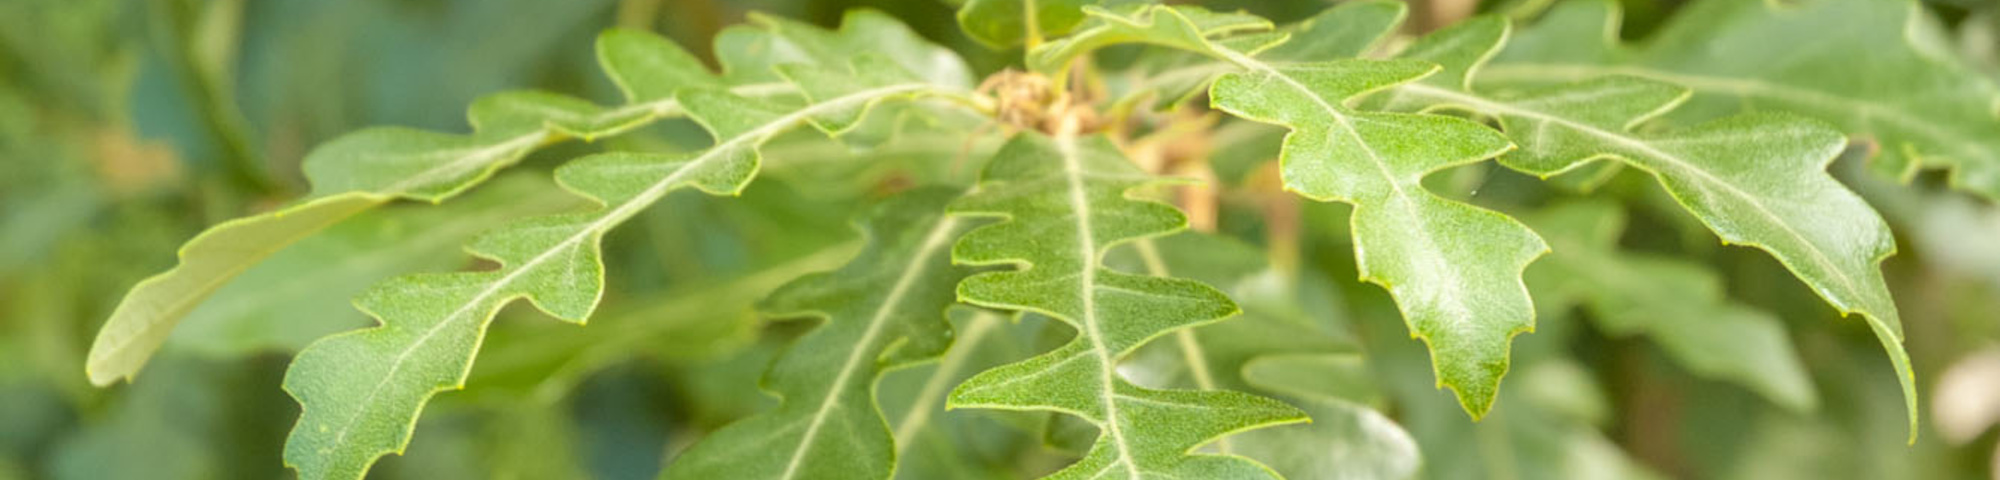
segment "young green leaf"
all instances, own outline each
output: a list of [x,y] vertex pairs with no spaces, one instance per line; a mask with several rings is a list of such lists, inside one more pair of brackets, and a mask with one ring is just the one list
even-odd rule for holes
[[[1833,124],[1851,135],[1876,142],[1877,168],[1906,180],[1920,168],[1949,168],[1952,187],[2000,200],[2000,134],[2000,87],[1949,53],[1929,49],[1923,44],[1936,38],[1934,21],[1916,1],[1828,0],[1782,5],[1731,0],[1695,1],[1676,14],[1668,24],[1638,46],[1629,48],[1617,41],[1620,13],[1615,1],[1562,2],[1519,36],[1480,78],[1480,84],[1497,86],[1558,83],[1616,74],[1647,77],[1693,88],[1697,98],[1675,115],[1711,118],[1742,110],[1779,110],[1804,114]],[[1813,39],[1803,43],[1785,39]]]
[[[1896,250],[1888,226],[1871,207],[1824,171],[1847,144],[1839,131],[1817,121],[1778,113],[1748,113],[1662,134],[1636,134],[1630,129],[1676,107],[1690,95],[1685,88],[1651,79],[1614,76],[1492,97],[1469,92],[1464,81],[1409,84],[1397,89],[1390,103],[1414,101],[1438,107],[1463,107],[1495,118],[1522,147],[1500,159],[1508,167],[1545,177],[1557,175],[1599,159],[1613,159],[1653,174],[1672,197],[1725,241],[1766,250],[1842,313],[1860,313],[1883,344],[1901,380],[1910,411],[1911,435],[1915,435],[1915,391],[1897,311],[1877,264]],[[1424,38],[1402,53],[1406,57],[1447,63],[1453,71],[1473,72],[1506,38],[1509,26],[1500,18],[1474,19]]]
[[1102,0],[967,0],[957,13],[956,17],[961,28],[967,35],[985,45],[995,48],[1007,48],[1025,44],[1033,48],[1044,38],[1067,34],[1085,19],[1082,7],[1098,4]]
[[[1198,53],[1212,53],[1217,48],[1208,44],[1211,38],[1246,32],[1262,32],[1274,27],[1270,21],[1253,15],[1238,13],[1219,13],[1192,7],[1177,9],[1147,6],[1133,6],[1116,11],[1092,7],[1083,9],[1096,20],[1093,26],[1076,34],[1044,45],[1031,51],[1028,60],[1029,67],[1038,71],[1058,73],[1076,57],[1106,46],[1129,43],[1155,44]],[[1287,37],[1254,36],[1252,45],[1243,47],[1253,51],[1274,47]],[[1156,21],[1158,11],[1167,11],[1174,18],[1164,22]]]
[[[716,38],[716,51],[726,79],[733,84],[780,81],[776,68],[782,65],[810,65],[833,69],[845,68],[863,57],[885,58],[901,68],[934,85],[970,89],[975,81],[970,68],[952,51],[929,42],[895,18],[874,10],[856,9],[848,11],[837,30],[829,30],[808,23],[755,13],[749,15],[749,24],[726,27]],[[917,104],[886,105],[874,121],[856,128],[835,140],[856,150],[873,150],[902,133],[902,127],[912,118],[931,123],[961,112],[942,112]]]
[[1616,336],[1642,334],[1660,344],[1669,356],[1696,374],[1740,384],[1781,406],[1803,414],[1816,408],[1818,398],[1781,321],[1767,312],[1726,301],[1721,278],[1695,264],[1662,257],[1632,254],[1616,251],[1618,236],[1624,229],[1625,217],[1615,204],[1596,202],[1555,205],[1526,219],[1554,245],[1550,260],[1528,270],[1529,284],[1547,309],[1567,309],[1567,304],[1548,305],[1553,300],[1540,292],[1563,291],[1554,297],[1580,297],[1601,329]]
[[844,68],[862,56],[879,56],[894,62],[903,69],[933,84],[950,87],[971,88],[973,80],[972,73],[961,58],[949,49],[930,43],[902,22],[882,12],[856,8],[846,13],[838,29],[830,31],[808,23],[755,13],[749,15],[750,24],[726,28],[716,39],[716,50],[726,78],[733,84],[776,81],[775,67],[787,64],[814,65],[829,68]]
[[[1360,0],[1341,3],[1307,19],[1271,32],[1251,31],[1246,35],[1220,37],[1219,41],[1249,45],[1245,51],[1262,51],[1256,54],[1258,58],[1276,61],[1304,61],[1356,57],[1379,48],[1407,15],[1408,5],[1398,0]],[[1233,65],[1185,50],[1149,50],[1142,55],[1132,69],[1140,74],[1131,93],[1157,92],[1164,100],[1177,101],[1193,98],[1220,76],[1236,69]],[[1264,49],[1259,34],[1282,42]]]
[[[633,104],[608,111],[579,99],[541,92],[506,92],[483,98],[470,107],[469,119],[475,131],[472,135],[454,135],[405,128],[381,127],[350,133],[318,147],[304,160],[303,168],[314,189],[312,195],[294,205],[216,225],[192,239],[179,251],[179,265],[133,286],[100,330],[89,355],[85,370],[92,383],[102,386],[133,377],[185,315],[233,278],[278,251],[354,215],[397,199],[439,203],[470,189],[538,147],[568,137],[588,139],[615,134],[679,110],[673,99],[632,96]],[[614,31],[599,40],[600,60],[619,85],[642,84],[669,91],[691,78],[714,80],[699,64],[676,64],[673,59],[688,55],[651,34]],[[698,73],[664,77],[646,68],[672,64]],[[738,94],[770,94],[770,85],[740,86]]]
[[949,246],[972,222],[944,216],[944,206],[956,193],[947,189],[926,189],[907,193],[879,208],[864,227],[873,244],[839,270],[802,277],[782,287],[766,300],[765,310],[776,316],[818,316],[828,323],[801,338],[776,360],[764,377],[763,386],[783,398],[776,410],[734,423],[704,438],[669,464],[662,478],[710,479],[889,478],[894,470],[896,446],[874,396],[876,382],[885,371],[937,357],[952,343],[945,309],[956,301],[952,288],[972,270],[950,264]]
[[952,206],[956,215],[1005,217],[1006,221],[972,230],[953,248],[954,261],[975,265],[1016,265],[1018,270],[977,274],[967,279],[957,288],[960,299],[982,306],[1032,311],[1054,317],[1076,328],[1075,337],[1049,353],[982,372],[954,389],[947,407],[1063,412],[1080,418],[1099,428],[1097,439],[1083,458],[1049,478],[1276,478],[1267,468],[1241,457],[1189,454],[1195,447],[1236,431],[1305,420],[1296,409],[1274,400],[1230,391],[1154,390],[1133,385],[1116,373],[1119,360],[1153,338],[1178,330],[1219,321],[1239,311],[1224,294],[1192,280],[1128,274],[1102,266],[1105,251],[1118,244],[1184,229],[1186,218],[1168,205],[1128,198],[1128,191],[1158,182],[1129,163],[1104,137],[1076,138],[1072,124],[1063,126],[1053,138],[1034,133],[1019,133],[988,165],[975,191]]
[[799,66],[781,69],[806,94],[806,103],[787,109],[710,88],[680,89],[673,100],[716,138],[712,147],[695,155],[611,153],[582,158],[557,170],[558,183],[605,206],[601,210],[531,219],[483,235],[467,246],[469,252],[501,264],[494,271],[404,276],[380,283],[356,300],[356,305],[382,321],[383,326],[326,337],[298,354],[283,383],[304,410],[287,443],[285,458],[306,479],[359,479],[378,456],[403,449],[422,405],[436,392],[461,387],[489,320],[499,309],[517,298],[527,298],[542,311],[564,321],[583,323],[595,308],[604,286],[599,241],[604,234],[669,193],[689,186],[714,195],[734,195],[745,187],[759,167],[758,147],[773,136],[808,122],[836,133],[858,120],[868,106],[892,98],[904,98],[940,91],[881,60],[864,61],[848,72]]
[[646,31],[616,28],[601,33],[596,40],[595,49],[598,62],[630,103],[671,101],[677,89],[692,87],[723,88],[727,85],[707,68],[698,58],[667,39]]

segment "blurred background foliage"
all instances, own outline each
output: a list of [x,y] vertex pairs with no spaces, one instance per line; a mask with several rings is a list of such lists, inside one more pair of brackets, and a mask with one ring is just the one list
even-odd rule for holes
[[[832,27],[849,8],[872,7],[904,20],[928,39],[961,52],[981,76],[1017,63],[1021,52],[984,49],[958,31],[951,0],[0,0],[0,479],[257,479],[290,477],[277,458],[298,408],[278,387],[290,354],[314,338],[369,323],[346,300],[374,280],[401,273],[470,267],[456,245],[503,219],[560,210],[577,202],[548,183],[548,168],[592,149],[675,150],[700,147],[701,134],[675,121],[597,145],[551,148],[472,195],[440,206],[398,205],[349,221],[255,268],[192,315],[138,382],[99,390],[84,381],[82,353],[122,291],[172,264],[174,249],[206,225],[278,205],[305,192],[298,162],[312,146],[365,125],[395,125],[464,132],[464,108],[482,94],[534,87],[616,104],[617,91],[597,70],[590,45],[597,32],[612,25],[654,30],[703,53],[718,30],[759,11]],[[1859,322],[1843,321],[1765,255],[1717,246],[1639,181],[1605,187],[1632,206],[1625,242],[1706,265],[1725,278],[1729,298],[1782,317],[1818,392],[1816,410],[1787,410],[1742,387],[1690,374],[1652,342],[1611,334],[1561,305],[1547,306],[1537,333],[1516,338],[1516,364],[1493,417],[1474,425],[1433,382],[1422,345],[1410,340],[1385,293],[1356,283],[1343,222],[1314,221],[1303,236],[1309,295],[1298,313],[1351,331],[1369,365],[1358,398],[1405,428],[1422,453],[1422,476],[1438,478],[1673,477],[1726,478],[1979,478],[1992,475],[2000,370],[2000,209],[1922,177],[1909,187],[1881,181],[1844,159],[1835,168],[1896,226],[1903,253],[1884,264],[1905,314],[1909,344],[1926,398],[1925,432],[1905,448],[1900,399],[1878,346]],[[994,146],[985,139],[907,137],[865,155],[802,137],[773,147],[770,176],[737,201],[675,195],[610,238],[611,288],[600,316],[583,330],[510,308],[495,325],[465,391],[442,395],[424,414],[408,455],[384,459],[371,478],[651,478],[664,460],[704,432],[773,404],[754,382],[774,352],[803,326],[759,320],[750,309],[760,294],[799,274],[833,268],[857,247],[846,221],[883,194],[913,182],[964,175],[962,161]],[[949,412],[904,468],[904,478],[1017,478],[1063,464],[1062,449],[1037,447],[1038,421],[994,412]],[[1987,0],[1929,1],[1967,63],[2000,76],[2000,4]],[[999,338],[963,355],[964,371],[1024,356],[1048,343],[1036,321],[1005,325],[967,313],[958,328]],[[1269,146],[1217,149],[1215,165],[1231,183],[1274,154],[1274,131],[1225,126],[1227,133]],[[1301,19],[1331,5],[1323,0],[1217,0],[1198,2],[1217,10],[1245,9],[1282,21]],[[1438,176],[1499,203],[1534,185],[1504,173]],[[1675,0],[1627,0],[1626,37],[1641,38],[1683,3]],[[1257,239],[1259,199],[1225,196],[1223,231]],[[891,375],[881,390],[892,411],[922,387],[930,366]],[[1463,1],[1417,2],[1414,29],[1434,27]],[[1309,219],[1345,216],[1344,207],[1316,203]],[[1527,0],[1471,5],[1493,10]]]

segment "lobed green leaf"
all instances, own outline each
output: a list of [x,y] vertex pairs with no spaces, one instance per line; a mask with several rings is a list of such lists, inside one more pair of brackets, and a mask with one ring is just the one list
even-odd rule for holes
[[960,57],[949,49],[930,43],[901,21],[875,10],[857,9],[846,12],[838,29],[829,31],[807,23],[752,12],[749,24],[727,27],[716,37],[716,51],[726,79],[732,84],[776,81],[776,67],[788,64],[810,65],[828,68],[844,68],[861,57],[874,56],[886,59],[927,82],[946,87],[969,88],[973,86],[972,72]]
[[[1508,362],[1508,343],[1514,335],[1534,329],[1534,308],[1519,274],[1547,248],[1533,231],[1505,215],[1436,196],[1421,186],[1425,175],[1494,157],[1513,147],[1504,136],[1462,118],[1355,110],[1349,100],[1438,73],[1438,66],[1412,60],[1329,60],[1325,62],[1292,62],[1259,58],[1264,50],[1297,56],[1354,44],[1354,40],[1310,40],[1301,50],[1273,50],[1283,45],[1250,41],[1250,51],[1210,35],[1252,25],[1237,14],[1213,14],[1199,9],[1156,6],[1123,13],[1091,10],[1101,23],[1035,54],[1063,59],[1103,44],[1137,42],[1207,54],[1237,67],[1210,86],[1211,105],[1240,118],[1291,128],[1280,153],[1286,188],[1313,200],[1354,204],[1354,247],[1363,279],[1381,284],[1395,296],[1412,333],[1430,344],[1439,384],[1457,392],[1460,403],[1475,419],[1489,411]],[[1328,24],[1376,24],[1384,14],[1383,6],[1356,6],[1319,21]],[[1307,34],[1333,34],[1318,28],[1301,28]]]
[[[1304,61],[1356,57],[1383,47],[1385,42],[1408,14],[1407,4],[1396,0],[1361,0],[1341,3],[1305,20],[1270,31],[1247,29],[1241,34],[1213,36],[1216,42],[1239,47],[1239,51],[1256,52],[1258,58],[1275,61]],[[1141,56],[1132,69],[1141,75],[1134,80],[1135,87],[1125,95],[1157,93],[1161,98],[1176,102],[1191,99],[1201,93],[1218,77],[1235,70],[1235,66],[1186,50],[1155,50]]]
[[[300,352],[287,374],[284,387],[301,403],[304,412],[287,441],[285,458],[305,479],[360,478],[378,456],[402,450],[423,404],[436,392],[462,387],[488,322],[498,310],[518,298],[526,298],[540,310],[560,320],[581,324],[592,314],[604,289],[600,242],[604,234],[670,193],[688,186],[715,195],[736,195],[754,176],[760,164],[759,145],[801,124],[846,125],[876,102],[944,91],[874,60],[843,70],[791,65],[782,72],[805,88],[806,102],[789,107],[708,88],[682,88],[673,97],[679,108],[710,132],[716,142],[708,149],[693,155],[606,153],[579,159],[557,170],[557,182],[605,207],[599,210],[529,219],[483,235],[467,245],[468,252],[501,265],[493,271],[404,276],[382,282],[356,300],[357,306],[381,320],[383,326],[327,337]],[[836,94],[825,85],[848,89]]]
[[[1270,30],[1274,25],[1266,19],[1244,13],[1219,13],[1197,8],[1169,9],[1135,5],[1115,11],[1092,7],[1084,9],[1095,21],[1093,26],[1068,37],[1049,43],[1031,51],[1028,60],[1029,67],[1038,71],[1058,72],[1080,55],[1108,46],[1131,43],[1145,43],[1204,53],[1211,49],[1209,39],[1238,33]],[[1259,50],[1277,45],[1286,38],[1258,36],[1252,49]],[[1169,10],[1176,21],[1155,22],[1154,11]]]
[[1102,0],[967,0],[958,10],[956,18],[963,31],[974,40],[993,48],[1007,48],[1026,44],[1032,48],[1044,38],[1067,34],[1086,19],[1081,8],[1098,3]]
[[[1746,113],[1664,133],[1635,133],[1631,129],[1678,106],[1689,94],[1685,88],[1653,79],[1615,76],[1499,95],[1482,95],[1468,91],[1465,81],[1409,84],[1396,89],[1390,103],[1419,101],[1435,107],[1461,107],[1494,117],[1521,148],[1502,157],[1501,164],[1546,178],[1600,159],[1612,159],[1651,173],[1674,199],[1726,242],[1765,249],[1843,314],[1860,313],[1882,342],[1903,384],[1914,436],[1916,418],[1914,381],[1902,343],[1899,315],[1877,265],[1896,250],[1889,228],[1873,209],[1824,170],[1847,145],[1844,136],[1832,126],[1798,116],[1768,112]],[[1487,18],[1464,22],[1418,41],[1401,56],[1443,62],[1460,71],[1473,72],[1504,43],[1509,27],[1503,19]]]
[[[1205,25],[1237,23],[1213,19],[1232,17],[1190,8],[1153,7],[1122,15],[1094,9],[1103,26],[1077,34],[1078,44],[1137,42],[1190,50],[1227,61],[1239,70],[1222,76],[1209,88],[1212,106],[1242,118],[1290,128],[1279,156],[1286,189],[1318,201],[1338,201],[1355,205],[1352,222],[1362,279],[1383,285],[1394,295],[1414,335],[1430,344],[1439,385],[1454,389],[1466,411],[1477,419],[1488,411],[1508,363],[1508,344],[1512,336],[1532,329],[1533,307],[1520,275],[1527,264],[1547,250],[1541,239],[1526,227],[1502,214],[1443,198],[1423,189],[1422,178],[1439,170],[1480,162],[1513,148],[1505,137],[1465,119],[1433,115],[1367,112],[1348,107],[1348,102],[1368,93],[1411,82],[1435,73],[1439,67],[1421,61],[1344,59],[1319,62],[1271,61],[1211,39]],[[1349,15],[1370,15],[1370,11],[1356,8]],[[1051,44],[1046,50],[1060,52],[1063,45]]]
[[948,398],[948,407],[1062,412],[1099,428],[1097,439],[1081,460],[1053,474],[1049,478],[1276,478],[1266,467],[1239,457],[1189,453],[1196,447],[1237,431],[1305,420],[1296,409],[1274,400],[1230,391],[1155,390],[1134,385],[1117,374],[1118,361],[1150,340],[1177,330],[1212,323],[1237,313],[1236,305],[1220,292],[1193,280],[1128,274],[1103,267],[1104,252],[1115,245],[1184,229],[1185,217],[1168,205],[1128,197],[1128,191],[1158,182],[1129,163],[1104,137],[1077,138],[1071,125],[1050,138],[1034,133],[1020,133],[991,160],[974,192],[951,206],[954,214],[1007,219],[969,232],[952,250],[954,261],[974,265],[1016,265],[1016,270],[976,274],[957,287],[960,299],[977,305],[1042,313],[1075,327],[1076,335],[1061,347],[1030,359],[984,371],[959,385]]
[[1497,213],[1445,199],[1425,190],[1421,180],[1430,173],[1483,160],[1512,148],[1507,141],[1475,123],[1445,117],[1355,111],[1342,103],[1364,93],[1415,80],[1436,70],[1432,65],[1414,62],[1351,60],[1275,66],[1245,56],[1234,59],[1252,71],[1224,76],[1211,88],[1214,105],[1244,118],[1290,127],[1280,158],[1287,188],[1312,199],[1355,204],[1351,223],[1362,278],[1390,289],[1414,335],[1429,342],[1439,383],[1456,391],[1462,404],[1476,419],[1489,410],[1500,378],[1507,370],[1507,344],[1513,335],[1532,330],[1533,308],[1519,275],[1527,264],[1547,250],[1541,239],[1517,221]]
[[[631,96],[635,104],[608,110],[574,98],[542,92],[505,92],[480,99],[469,110],[472,135],[457,135],[394,127],[377,127],[350,133],[318,147],[304,160],[303,169],[313,187],[311,195],[291,206],[218,224],[183,245],[178,266],[135,285],[120,302],[93,342],[85,370],[92,383],[102,386],[134,377],[182,318],[229,281],[266,258],[345,219],[394,200],[441,202],[472,188],[538,147],[570,137],[589,139],[619,133],[679,110],[674,99]],[[713,78],[705,70],[676,77],[656,76],[647,66],[669,65],[688,54],[649,34],[614,31],[599,42],[601,64],[619,85],[643,83],[651,88],[672,90],[688,79]],[[738,87],[743,94],[770,94],[768,85]]]

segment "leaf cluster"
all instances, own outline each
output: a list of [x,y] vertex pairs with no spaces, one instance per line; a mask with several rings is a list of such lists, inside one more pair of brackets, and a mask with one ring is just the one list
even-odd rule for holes
[[[833,29],[760,13],[715,35],[712,62],[654,33],[617,27],[595,37],[595,61],[621,97],[610,106],[548,91],[502,91],[471,102],[468,134],[373,126],[313,147],[299,166],[311,193],[276,208],[209,226],[180,247],[177,265],[134,284],[109,312],[82,362],[91,385],[135,379],[157,353],[186,349],[224,356],[276,349],[293,354],[281,384],[300,409],[279,454],[301,479],[360,479],[419,441],[425,412],[461,402],[506,413],[505,437],[570,436],[566,420],[548,412],[614,366],[655,359],[677,372],[669,382],[695,400],[676,413],[694,440],[665,458],[661,478],[973,478],[980,472],[1051,478],[1396,478],[1518,471],[1530,477],[1650,476],[1600,434],[1612,415],[1573,346],[1647,342],[1686,374],[1722,382],[1792,416],[1837,408],[1792,331],[1822,332],[1821,317],[1857,315],[1894,368],[1908,442],[1920,431],[1917,371],[1889,260],[1910,210],[1893,196],[1929,178],[1974,203],[2000,199],[2000,89],[1972,67],[1926,46],[1941,27],[1914,1],[1823,0],[1792,7],[1726,0],[1695,1],[1640,43],[1619,40],[1620,8],[1608,0],[1510,3],[1418,35],[1403,34],[1410,7],[1396,0],[1347,1],[1294,23],[1188,5],[1071,0],[964,0],[955,18],[968,39],[1018,57],[1020,66],[980,81],[964,59],[885,13],[857,9]],[[1733,262],[1811,302],[1751,302]],[[581,477],[576,458],[528,449],[523,473]],[[541,150],[576,157],[547,172],[511,174]],[[1831,29],[1852,33],[1793,50],[1769,45]],[[718,276],[703,265],[746,255],[758,269]],[[1517,439],[1529,446],[1468,463],[1466,452]],[[496,327],[508,316],[548,317],[572,325]],[[650,140],[675,127],[694,135],[684,148]],[[1834,172],[1839,158],[1868,163],[1867,172]],[[1871,68],[1850,68],[1852,52],[1866,52]],[[665,243],[676,235],[725,241]],[[788,260],[761,254],[806,248]]]

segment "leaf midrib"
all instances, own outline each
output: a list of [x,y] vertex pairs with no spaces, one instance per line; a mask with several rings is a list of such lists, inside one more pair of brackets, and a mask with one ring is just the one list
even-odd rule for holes
[[473,150],[449,162],[423,170],[403,180],[391,185],[372,195],[386,196],[396,196],[404,194],[442,178],[454,175],[483,166],[491,160],[530,148],[548,138],[550,130],[545,127],[509,139],[493,145]]
[[[658,117],[668,116],[679,110],[680,106],[677,98],[670,96],[657,100],[630,104],[604,112],[595,118],[614,118],[640,111],[652,111],[651,115]],[[727,89],[730,93],[741,96],[756,97],[768,97],[796,91],[791,84],[783,82],[763,82],[765,83],[746,84]]]
[[[900,84],[894,86],[871,89],[813,104],[714,146],[694,159],[683,163],[679,169],[608,212],[579,231],[529,260],[513,267],[512,271],[498,279],[427,330],[395,357],[389,370],[361,401],[355,415],[343,423],[335,437],[333,449],[342,450],[352,428],[373,404],[373,400],[398,373],[410,356],[444,329],[469,313],[522,275],[585,239],[599,235],[601,231],[624,220],[676,188],[685,174],[717,158],[727,158],[721,152],[733,151],[749,143],[777,133],[807,119],[812,115],[846,106],[850,103],[865,102],[895,94],[919,91],[929,86],[922,84]],[[517,294],[503,300],[502,304],[523,295]]]
[[1119,453],[1119,458],[1105,467],[1110,469],[1120,463],[1126,463],[1129,480],[1140,480],[1139,470],[1120,423],[1116,397],[1115,360],[1104,341],[1095,306],[1096,271],[1099,261],[1091,218],[1092,209],[1083,182],[1085,176],[1076,143],[1075,119],[1068,119],[1054,138],[1054,143],[1062,160],[1068,188],[1067,196],[1076,221],[1078,253],[1081,257],[1079,277],[1081,311],[1079,316],[1094,355],[1099,362],[1100,401],[1105,409],[1104,430]]

